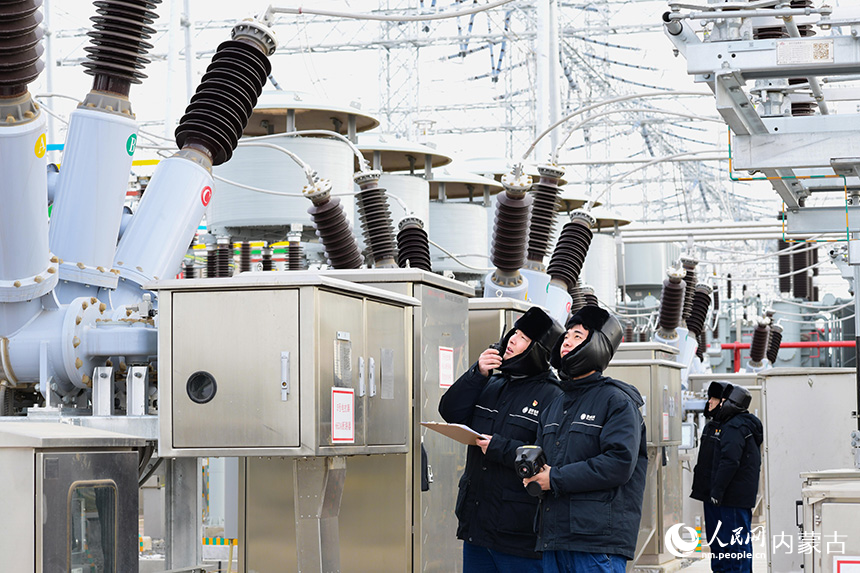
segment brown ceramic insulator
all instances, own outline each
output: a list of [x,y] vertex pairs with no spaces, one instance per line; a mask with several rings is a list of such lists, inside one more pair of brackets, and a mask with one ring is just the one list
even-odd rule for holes
[[361,185],[361,191],[356,196],[358,210],[360,222],[367,247],[376,266],[387,261],[396,261],[397,256],[392,219],[384,189],[377,186],[378,180],[371,180]]
[[229,160],[271,71],[271,65],[266,55],[257,47],[248,43],[230,40],[220,44],[175,132],[177,147],[182,148],[187,145],[198,145],[208,150],[212,157],[213,165],[217,166]]
[[819,267],[815,265],[817,265],[819,261],[818,252],[818,248],[813,248],[810,252],[810,265],[814,266],[811,270],[812,272],[812,276],[818,276],[819,272]]
[[402,268],[418,268],[429,272],[432,270],[427,233],[423,230],[423,223],[418,218],[407,218],[400,222],[397,238],[398,256],[398,265]]
[[682,266],[686,272],[684,279],[686,286],[686,290],[681,320],[686,321],[689,317],[692,307],[695,291],[697,284],[696,267],[699,261],[689,258],[681,258]]
[[649,333],[647,328],[643,326],[642,330],[639,331],[638,336],[638,341],[641,342],[648,342],[650,338],[650,333]]
[[187,261],[187,260],[183,262],[183,279],[192,279],[196,278],[195,267],[193,261]]
[[266,247],[262,249],[261,254],[261,262],[263,271],[272,271],[274,268],[272,252],[271,248]]
[[585,300],[585,304],[589,306],[599,306],[599,302],[597,297],[592,286],[585,286],[581,287],[581,291],[583,295]]
[[288,270],[296,271],[299,270],[304,270],[305,267],[303,253],[303,249],[299,241],[288,241],[287,266]]
[[538,182],[532,186],[531,195],[534,200],[531,210],[531,216],[529,228],[527,255],[528,260],[542,263],[548,253],[550,240],[553,234],[556,219],[555,214],[558,208],[560,189],[558,185],[561,171],[552,169],[539,169],[541,173]]
[[623,337],[623,342],[635,342],[634,335],[634,321],[626,321],[625,325]]
[[704,331],[697,334],[696,338],[698,343],[696,353],[697,357],[701,360],[704,360],[704,354],[706,353],[707,349],[706,333]]
[[242,241],[240,244],[240,255],[239,266],[240,272],[247,272],[251,270],[251,245],[249,241]]
[[44,67],[44,63],[40,59],[44,49],[41,43],[43,31],[39,25],[43,18],[42,13],[37,10],[42,4],[42,0],[8,0],[0,3],[0,97],[12,97],[22,95],[27,92],[27,85],[35,80]]
[[670,332],[675,330],[679,325],[684,304],[686,285],[685,281],[677,277],[671,277],[664,280],[663,285],[658,323],[662,331]]
[[687,327],[689,332],[697,336],[704,331],[704,326],[709,308],[711,303],[711,296],[712,290],[708,285],[700,284],[696,286],[693,296],[693,302],[690,315],[687,320]]
[[306,211],[310,214],[316,228],[316,233],[320,238],[331,266],[335,269],[359,269],[363,261],[362,256],[346,217],[346,214],[338,197],[333,197],[319,204],[315,204]]
[[216,252],[216,276],[220,278],[231,277],[231,264],[233,261],[233,246],[229,237],[224,238],[219,238],[217,241]]
[[131,84],[138,84],[147,76],[140,71],[151,61],[145,56],[154,47],[148,41],[157,31],[149,25],[158,17],[153,10],[162,0],[96,0],[95,3],[97,15],[91,18],[94,29],[87,34],[90,38],[90,45],[83,50],[87,52],[87,61],[82,64],[86,74],[94,76],[93,89],[97,91],[109,92],[128,96]]
[[[808,289],[809,285],[808,276],[808,271],[796,272],[792,276],[793,297],[804,299],[808,299],[810,293]],[[797,251],[792,254],[793,266],[794,271],[808,267],[808,251]]]
[[586,302],[584,294],[580,286],[574,285],[567,290],[570,295],[572,300],[570,312],[571,314],[575,313],[585,306],[586,306]]
[[781,326],[777,325],[773,325],[771,328],[767,351],[766,355],[769,362],[773,365],[776,363],[781,342],[783,330]]
[[769,327],[765,324],[759,323],[754,330],[750,350],[750,362],[757,365],[762,363],[768,348],[768,340],[770,333]]
[[207,259],[206,266],[206,278],[212,278],[217,277],[217,259],[216,248],[214,244],[208,244],[206,250]]
[[546,272],[554,279],[565,281],[570,290],[571,285],[576,285],[593,236],[592,232],[587,221],[579,218],[575,218],[564,225]]
[[492,242],[491,255],[492,264],[502,272],[513,273],[522,268],[525,262],[525,249],[530,217],[530,208],[533,202],[533,197],[529,195],[518,197],[507,193],[497,195],[497,204]]
[[778,259],[779,291],[782,293],[789,293],[791,290],[791,285],[792,279],[790,274],[791,272],[791,253],[781,253],[790,246],[786,241],[778,240],[778,250],[781,254],[778,255]]
[[732,296],[732,279],[731,281],[732,276],[730,272],[727,274],[726,291],[727,295],[727,299],[731,300]]

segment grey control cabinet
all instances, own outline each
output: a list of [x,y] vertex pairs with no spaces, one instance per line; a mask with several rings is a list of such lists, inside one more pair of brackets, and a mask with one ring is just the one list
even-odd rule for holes
[[835,469],[802,474],[803,526],[801,538],[805,540],[807,549],[802,552],[803,572],[808,573],[841,573],[857,569],[860,552],[860,469]]
[[159,290],[159,363],[160,455],[170,457],[274,455],[283,456],[331,456],[407,452],[408,446],[412,369],[411,340],[412,309],[417,299],[310,273],[269,272],[245,273],[232,278],[166,281],[151,285]]

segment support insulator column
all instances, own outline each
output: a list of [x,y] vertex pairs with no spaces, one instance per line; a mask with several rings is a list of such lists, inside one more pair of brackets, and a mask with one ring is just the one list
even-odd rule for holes
[[303,190],[304,195],[313,202],[313,206],[307,209],[316,228],[316,233],[323,244],[329,265],[335,269],[357,269],[361,267],[362,261],[361,253],[346,217],[344,209],[338,197],[330,197],[331,185],[328,180],[320,180],[312,187],[307,185]]
[[408,217],[399,222],[399,232],[397,236],[398,254],[398,263],[401,268],[407,267],[422,269],[429,272],[432,270],[427,233],[423,230],[423,222],[415,217]]
[[697,259],[690,257],[682,257],[680,260],[682,266],[686,272],[684,279],[686,287],[682,317],[682,321],[685,321],[689,318],[692,307],[695,289],[697,284],[696,267],[698,263]]
[[548,255],[549,245],[555,226],[555,215],[559,205],[559,196],[560,192],[559,183],[561,178],[564,174],[564,169],[555,165],[546,164],[538,166],[539,179],[531,188],[532,203],[529,231],[526,268],[544,272],[544,258]]
[[668,277],[663,283],[659,316],[659,325],[658,336],[665,340],[673,340],[677,338],[677,329],[679,325],[685,298],[686,284],[684,278],[686,271],[682,268],[670,268],[667,272]]
[[396,250],[392,219],[384,189],[379,187],[378,183],[381,175],[381,171],[366,171],[355,174],[354,180],[361,190],[356,195],[361,224],[366,243],[375,267],[380,268],[396,268]]

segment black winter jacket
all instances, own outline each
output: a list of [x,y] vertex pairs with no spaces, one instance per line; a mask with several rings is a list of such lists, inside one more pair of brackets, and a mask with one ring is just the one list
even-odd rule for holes
[[693,471],[692,491],[690,497],[702,501],[710,501],[711,493],[711,485],[715,455],[719,448],[720,443],[719,438],[721,423],[712,419],[707,422],[703,429],[700,442],[696,466]]
[[722,423],[720,430],[717,435],[719,447],[715,448],[710,496],[720,502],[723,506],[743,508],[754,508],[758,490],[761,461],[761,445],[763,441],[763,429],[761,421],[754,415],[747,412],[743,412]]
[[543,448],[548,460],[551,490],[541,501],[538,523],[539,528],[537,549],[542,550],[562,550],[620,555],[629,560],[633,559],[640,524],[647,465],[647,451],[644,422],[639,408],[645,403],[635,387],[596,373],[582,379],[561,382],[565,393],[551,404],[541,416],[542,434],[538,442]]
[[485,456],[477,445],[468,447],[465,471],[460,480],[456,511],[459,523],[456,537],[479,546],[522,557],[539,558],[540,554],[535,551],[536,538],[533,527],[538,500],[528,494],[514,468],[516,447],[535,442],[539,430],[538,418],[541,411],[561,393],[557,378],[550,372],[524,378],[513,378],[500,374],[484,377],[475,364],[448,389],[440,401],[439,412],[448,423],[463,423],[480,433],[493,436]]

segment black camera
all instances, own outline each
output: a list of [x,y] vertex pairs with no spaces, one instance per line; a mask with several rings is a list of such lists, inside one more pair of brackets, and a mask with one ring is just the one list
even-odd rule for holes
[[[547,462],[545,454],[540,446],[532,445],[525,445],[517,448],[516,453],[515,468],[518,475],[524,479],[532,477],[538,474]],[[540,485],[536,482],[531,482],[525,487],[529,494],[536,497],[540,496],[542,492]]]

